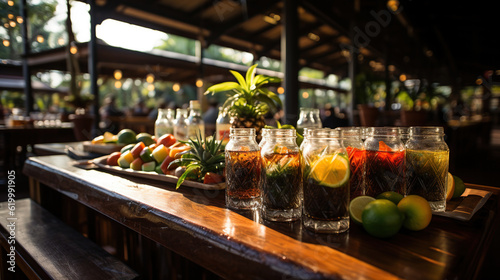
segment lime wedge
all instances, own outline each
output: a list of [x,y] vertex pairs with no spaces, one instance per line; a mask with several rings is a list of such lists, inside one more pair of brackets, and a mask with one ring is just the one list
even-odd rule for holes
[[353,221],[357,224],[361,225],[362,223],[362,215],[363,211],[368,203],[375,200],[375,198],[368,196],[358,196],[351,201],[349,207],[349,213],[352,220]]

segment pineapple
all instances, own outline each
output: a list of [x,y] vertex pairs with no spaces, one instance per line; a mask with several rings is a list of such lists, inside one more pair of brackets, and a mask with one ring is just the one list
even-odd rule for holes
[[184,172],[179,178],[175,189],[179,188],[186,178],[192,178],[203,182],[204,178],[208,173],[217,174],[222,178],[225,165],[225,158],[222,141],[218,141],[213,137],[206,138],[201,136],[201,132],[199,129],[196,135],[196,139],[189,139],[186,143],[191,149],[184,154],[180,158],[173,161],[169,164],[169,167],[174,165],[185,166],[186,170]]
[[207,90],[204,94],[214,94],[218,92],[229,92],[228,98],[223,105],[223,110],[228,111],[231,117],[231,126],[237,128],[255,128],[258,142],[262,139],[261,132],[265,125],[264,115],[271,110],[276,111],[278,106],[282,106],[282,102],[276,94],[264,87],[266,85],[270,83],[278,83],[282,79],[260,75],[255,75],[257,64],[250,66],[247,72],[245,78],[239,73],[235,71],[230,71],[234,76],[238,82],[225,82],[211,86]]

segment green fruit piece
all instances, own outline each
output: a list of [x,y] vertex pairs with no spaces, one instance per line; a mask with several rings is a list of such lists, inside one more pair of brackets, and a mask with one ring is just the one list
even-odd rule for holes
[[396,205],[392,202],[386,199],[378,199],[368,203],[363,211],[362,216],[363,228],[371,235],[380,238],[387,238],[393,236],[398,233],[403,223],[403,216]]
[[161,165],[158,165],[156,166],[154,171],[159,174],[164,174],[161,168]]
[[131,150],[135,145],[136,144],[129,144],[125,146],[119,151],[122,153],[122,154],[126,152],[127,151]]
[[362,223],[362,214],[367,204],[375,200],[373,197],[367,196],[358,196],[351,201],[349,207],[349,213],[351,218],[354,223],[361,225]]
[[138,142],[142,142],[146,145],[144,146],[149,146],[149,145],[157,143],[153,140],[151,135],[147,133],[139,133],[138,135],[137,133],[136,140]]
[[150,162],[149,162],[142,164],[142,171],[151,172],[155,171],[156,165],[157,164],[153,161],[152,161]]
[[123,129],[117,134],[118,138],[117,142],[121,144],[131,144],[136,143],[136,133],[130,129]]
[[396,192],[392,191],[388,191],[380,194],[375,198],[378,199],[386,199],[392,202],[397,205],[404,197],[404,196]]
[[140,158],[145,162],[149,162],[154,160],[152,156],[152,153],[151,148],[147,147],[143,149],[140,154]]
[[453,175],[453,176],[455,183],[455,188],[454,193],[452,198],[457,198],[461,196],[464,192],[466,187],[465,186],[464,182],[458,177]]

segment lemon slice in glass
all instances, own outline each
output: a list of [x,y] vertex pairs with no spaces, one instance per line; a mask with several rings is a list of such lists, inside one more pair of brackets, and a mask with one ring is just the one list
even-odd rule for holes
[[314,161],[311,165],[311,177],[315,180],[321,185],[334,188],[343,186],[347,183],[350,177],[350,167],[348,159],[340,154],[337,153],[332,155],[325,155],[321,156]]

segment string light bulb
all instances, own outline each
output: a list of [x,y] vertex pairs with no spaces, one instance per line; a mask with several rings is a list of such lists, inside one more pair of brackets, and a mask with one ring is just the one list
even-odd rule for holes
[[304,99],[308,99],[309,98],[309,94],[306,90],[305,92],[303,92],[302,96]]
[[121,80],[123,76],[122,73],[122,71],[117,69],[118,70],[115,70],[113,75],[116,80]]
[[174,92],[178,92],[180,90],[180,86],[179,83],[175,83],[172,88]]
[[399,78],[401,82],[405,82],[407,79],[406,75],[405,74],[401,74]]
[[20,16],[19,15],[16,19],[19,24],[22,24],[24,21],[22,17]]
[[121,88],[122,86],[122,82],[120,81],[115,81],[114,85],[116,89],[117,88]]
[[201,88],[203,85],[204,84],[202,79],[197,79],[196,83],[196,87]]
[[14,1],[10,0],[7,2],[9,6],[14,6]]
[[147,82],[151,84],[152,83],[154,82],[155,78],[154,74],[151,73],[147,75],[146,80]]
[[36,40],[38,43],[43,43],[44,41],[44,37],[41,35],[37,35]]
[[283,87],[278,87],[277,90],[278,94],[284,94],[285,91]]
[[78,50],[77,46],[73,43],[71,43],[70,52],[71,54],[75,54],[79,51]]
[[10,45],[10,41],[6,39],[3,40],[3,44],[5,47],[9,47]]

